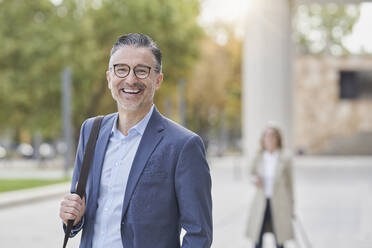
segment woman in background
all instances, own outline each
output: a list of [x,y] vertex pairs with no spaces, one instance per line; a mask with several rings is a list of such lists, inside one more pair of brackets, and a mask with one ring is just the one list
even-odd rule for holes
[[265,232],[272,232],[276,240],[277,248],[283,248],[285,241],[290,240],[294,238],[292,224],[291,220],[293,216],[294,201],[293,196],[292,169],[291,160],[283,155],[282,148],[282,138],[279,130],[275,127],[269,126],[264,131],[261,138],[261,150],[254,160],[250,170],[256,189],[256,194],[254,198],[249,217],[247,235],[255,244],[255,248],[262,248],[263,240],[263,236]]

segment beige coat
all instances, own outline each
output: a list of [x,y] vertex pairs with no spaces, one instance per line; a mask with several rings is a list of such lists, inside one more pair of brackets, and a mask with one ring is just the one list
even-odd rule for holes
[[[291,160],[287,158],[280,152],[275,174],[275,180],[273,194],[271,200],[271,210],[273,221],[273,227],[277,239],[277,243],[282,244],[286,241],[294,238],[293,232],[292,221],[291,223],[294,203],[293,194],[292,169]],[[257,189],[250,211],[247,229],[247,236],[257,244],[261,229],[266,205],[266,199],[264,189],[261,187]],[[254,160],[250,170],[253,182],[258,177],[262,178],[263,170],[263,155],[259,154]]]

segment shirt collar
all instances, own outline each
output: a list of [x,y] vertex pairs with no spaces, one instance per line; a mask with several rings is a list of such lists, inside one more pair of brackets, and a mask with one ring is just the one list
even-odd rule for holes
[[266,157],[275,158],[278,156],[278,150],[273,151],[275,152],[270,153],[270,152],[265,150],[264,152],[264,156]]
[[[154,109],[154,104],[152,104],[151,108],[141,121],[139,121],[136,125],[129,129],[128,134],[132,131],[130,130],[136,131],[142,136],[146,128],[152,114]],[[121,134],[117,127],[118,113],[117,113],[114,120],[113,126],[111,131],[111,135],[115,135],[119,133]]]

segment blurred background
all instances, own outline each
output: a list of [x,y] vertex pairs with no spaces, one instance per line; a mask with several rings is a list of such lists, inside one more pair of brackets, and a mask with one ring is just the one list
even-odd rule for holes
[[[249,182],[247,171],[251,158],[257,153],[260,135],[266,123],[275,123],[284,133],[284,146],[294,155],[296,209],[304,230],[313,247],[345,247],[372,248],[372,113],[372,3],[356,0],[138,0],[0,0],[0,220],[4,224],[0,228],[0,240],[4,247],[58,247],[62,243],[63,234],[58,214],[59,202],[68,189],[81,124],[88,117],[116,112],[116,106],[108,89],[105,75],[111,47],[121,34],[133,32],[147,34],[157,42],[163,54],[164,83],[155,96],[155,104],[163,114],[199,134],[204,140],[212,173],[214,206],[214,247],[250,247],[250,242],[244,235],[254,188]],[[265,236],[266,247],[273,247],[273,238],[269,234]],[[77,247],[79,239],[72,239],[69,247]],[[289,242],[286,247],[296,247],[296,242]],[[299,234],[299,243],[306,243]]]

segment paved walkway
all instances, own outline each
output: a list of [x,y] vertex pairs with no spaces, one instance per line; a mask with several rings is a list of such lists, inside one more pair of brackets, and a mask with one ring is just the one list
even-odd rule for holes
[[[297,202],[297,212],[315,248],[372,248],[372,159],[318,159],[312,158],[310,159],[297,159],[295,173],[295,191]],[[213,181],[214,219],[214,248],[250,248],[250,243],[244,236],[248,212],[254,189],[248,182],[246,171],[239,158],[224,158],[210,160]],[[0,237],[1,247],[26,247],[30,248],[51,247],[61,247],[63,235],[61,228],[61,223],[57,216],[61,196],[50,196],[47,200],[0,209]],[[271,235],[265,235],[266,248],[273,248],[273,240]],[[79,237],[70,240],[69,247],[78,247]],[[291,248],[295,247],[293,242],[289,242],[286,247]]]
[[[31,179],[29,178],[46,179],[60,179],[64,177],[66,173],[63,168],[63,161],[60,159],[47,160],[42,162],[36,160],[24,159],[20,159],[18,160],[0,160],[0,178],[26,178]],[[67,174],[72,175],[72,169],[71,168]]]

